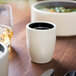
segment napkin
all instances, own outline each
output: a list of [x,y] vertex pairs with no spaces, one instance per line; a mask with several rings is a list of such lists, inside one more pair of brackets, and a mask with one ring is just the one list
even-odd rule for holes
[[69,71],[71,72],[67,72],[64,76],[76,76],[76,71]]

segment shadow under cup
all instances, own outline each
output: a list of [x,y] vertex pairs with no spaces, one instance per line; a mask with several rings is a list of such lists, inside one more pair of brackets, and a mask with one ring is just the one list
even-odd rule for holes
[[46,63],[50,61],[51,61],[55,46],[56,36],[56,25],[52,23],[48,22],[44,22],[40,21],[42,22],[34,22],[27,24],[26,29],[26,33],[27,47],[29,51],[29,52],[32,62],[39,63]]

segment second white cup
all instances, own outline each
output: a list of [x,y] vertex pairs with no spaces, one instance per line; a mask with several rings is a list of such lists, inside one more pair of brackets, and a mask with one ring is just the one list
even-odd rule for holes
[[8,55],[9,54],[8,47],[7,48],[4,44],[0,42],[0,76],[8,76],[8,68],[9,64]]
[[32,22],[26,25],[26,32],[27,46],[28,49],[30,54],[31,60],[36,63],[46,63],[52,60],[52,56],[54,51],[56,39],[56,25],[52,23],[43,21],[39,22],[41,21],[37,22]]

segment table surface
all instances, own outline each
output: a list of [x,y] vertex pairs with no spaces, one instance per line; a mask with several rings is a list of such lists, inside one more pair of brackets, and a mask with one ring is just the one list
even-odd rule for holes
[[9,76],[40,76],[41,73],[48,69],[53,68],[55,69],[54,76],[63,76],[67,71],[76,70],[76,59],[75,61],[76,55],[76,36],[72,37],[57,37],[56,45],[55,50],[52,61],[46,64],[36,64],[31,62],[29,54],[27,50],[26,43],[26,33],[25,35],[26,30],[25,28],[26,24],[30,22],[30,9],[29,9],[26,7],[29,3],[26,3],[26,6],[23,7],[25,8],[19,8],[17,4],[12,2],[13,3],[8,3],[12,6],[13,12],[14,27],[13,28],[14,34],[11,46],[12,46],[12,51],[11,51],[9,59],[10,59],[9,62]]

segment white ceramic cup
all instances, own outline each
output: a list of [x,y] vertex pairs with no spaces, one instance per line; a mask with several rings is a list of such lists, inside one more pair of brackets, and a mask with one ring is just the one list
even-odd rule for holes
[[[52,56],[54,51],[56,38],[56,25],[50,22],[42,21],[41,22],[39,21],[37,22],[32,22],[26,25],[26,33],[27,47],[29,51],[32,62],[39,63],[46,63],[52,60]],[[38,29],[41,28],[43,29]]]
[[8,56],[9,50],[8,52],[8,47],[7,47],[2,43],[0,41],[0,76],[8,76]]

